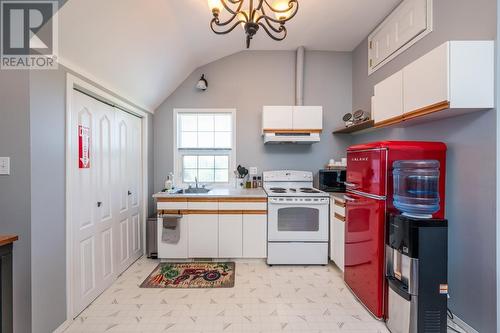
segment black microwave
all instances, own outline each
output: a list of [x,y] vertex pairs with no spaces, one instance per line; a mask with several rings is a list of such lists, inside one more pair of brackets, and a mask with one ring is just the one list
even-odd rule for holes
[[345,192],[346,190],[345,184],[346,178],[346,172],[345,168],[337,168],[335,169],[323,169],[319,171],[319,189],[326,192]]

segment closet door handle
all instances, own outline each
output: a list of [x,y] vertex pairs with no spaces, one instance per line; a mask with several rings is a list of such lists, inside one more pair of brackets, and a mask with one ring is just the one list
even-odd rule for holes
[[127,193],[129,196],[133,194],[131,193],[133,192],[129,191]]
[[102,206],[102,202],[98,201],[100,202],[97,202],[97,207],[101,207]]

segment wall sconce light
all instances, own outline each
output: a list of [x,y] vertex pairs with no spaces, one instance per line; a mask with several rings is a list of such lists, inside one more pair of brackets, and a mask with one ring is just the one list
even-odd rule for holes
[[208,83],[206,79],[204,74],[202,74],[201,78],[199,80],[196,85],[196,88],[199,90],[203,91],[207,90],[208,86]]

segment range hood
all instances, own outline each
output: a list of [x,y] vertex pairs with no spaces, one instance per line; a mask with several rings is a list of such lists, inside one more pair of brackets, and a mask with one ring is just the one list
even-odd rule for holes
[[264,133],[264,143],[269,144],[285,144],[289,143],[298,144],[310,144],[315,143],[320,141],[320,133],[314,133],[308,132],[300,133],[272,132],[270,133]]
[[296,105],[292,106],[264,106],[262,114],[262,133],[265,144],[283,144],[287,143],[304,144],[312,144],[320,141],[320,134],[322,131],[322,125],[323,111],[321,106],[303,106],[304,59],[305,49],[301,47],[297,50],[296,73]]

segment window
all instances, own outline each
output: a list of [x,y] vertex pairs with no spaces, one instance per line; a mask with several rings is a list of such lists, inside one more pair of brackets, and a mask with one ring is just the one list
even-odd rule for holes
[[232,180],[235,160],[234,137],[235,110],[220,109],[176,109],[174,115],[176,125],[174,133],[175,141],[175,172],[177,183],[188,184],[194,183],[197,179],[200,183],[227,184]]

